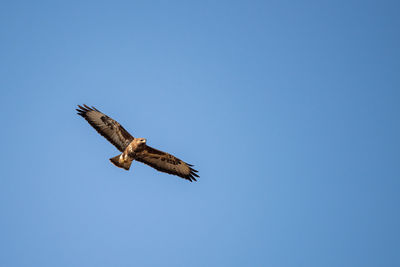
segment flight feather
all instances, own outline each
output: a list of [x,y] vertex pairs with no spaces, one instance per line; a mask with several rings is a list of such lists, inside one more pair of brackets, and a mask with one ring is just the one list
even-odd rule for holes
[[111,143],[119,150],[123,152],[127,146],[131,143],[134,137],[127,132],[119,123],[101,112],[95,108],[84,105],[82,106],[78,105],[79,109],[75,109],[79,112],[77,114],[81,116],[99,133],[104,137]]

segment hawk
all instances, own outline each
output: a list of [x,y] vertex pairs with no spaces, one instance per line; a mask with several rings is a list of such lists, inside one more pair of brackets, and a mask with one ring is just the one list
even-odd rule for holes
[[170,154],[153,148],[146,144],[147,140],[144,138],[135,138],[116,121],[104,114],[94,107],[90,107],[86,105],[82,106],[78,105],[77,114],[81,116],[100,134],[116,147],[122,153],[110,159],[111,162],[117,167],[129,170],[133,160],[139,161],[152,167],[159,171],[178,176],[191,182],[196,181],[196,177],[199,177],[197,170],[193,169],[193,165],[189,164]]

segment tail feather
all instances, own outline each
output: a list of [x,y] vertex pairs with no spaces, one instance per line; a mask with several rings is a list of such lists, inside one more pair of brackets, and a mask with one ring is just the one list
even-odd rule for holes
[[110,158],[111,163],[112,163],[116,166],[120,168],[122,168],[126,170],[130,170],[129,169],[133,160],[129,160],[123,161],[120,159],[120,155],[119,155],[117,156],[116,156],[112,158]]

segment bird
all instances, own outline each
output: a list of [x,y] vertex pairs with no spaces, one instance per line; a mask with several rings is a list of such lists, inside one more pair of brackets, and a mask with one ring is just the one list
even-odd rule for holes
[[158,150],[147,145],[147,138],[135,138],[121,125],[115,120],[111,118],[92,106],[90,107],[84,104],[82,107],[80,104],[76,110],[78,115],[82,116],[98,133],[104,137],[122,153],[109,159],[111,163],[120,168],[127,170],[129,170],[133,161],[135,160],[150,166],[159,171],[178,176],[191,182],[196,180],[199,176],[198,171],[193,168],[193,165],[189,164],[174,156],[168,153]]

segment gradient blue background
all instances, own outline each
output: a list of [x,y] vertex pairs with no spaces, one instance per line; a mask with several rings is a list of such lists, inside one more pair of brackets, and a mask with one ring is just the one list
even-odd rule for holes
[[[0,266],[325,266],[400,266],[400,185],[399,150],[400,22],[398,1],[347,1],[2,1],[0,11],[1,156],[0,203]],[[149,145],[174,154],[197,167],[202,177],[194,184],[135,162],[130,172],[115,168],[107,159],[118,154],[117,150],[89,126],[74,110],[76,104],[93,105],[118,121],[136,137],[147,137]]]

